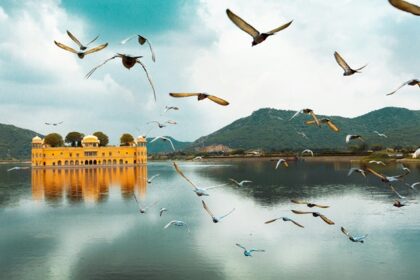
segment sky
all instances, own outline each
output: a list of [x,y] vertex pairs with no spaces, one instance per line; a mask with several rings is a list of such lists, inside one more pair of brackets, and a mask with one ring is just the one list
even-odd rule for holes
[[[309,108],[320,114],[353,117],[387,106],[403,107],[415,110],[420,110],[419,88],[407,87],[392,96],[384,96],[409,79],[419,78],[420,18],[397,10],[385,0],[249,0],[245,1],[179,0],[130,0],[126,1],[108,0],[77,1],[63,0],[28,1],[0,0],[0,122],[30,129],[43,134],[58,132],[64,136],[71,131],[79,131],[85,134],[102,131],[110,136],[111,143],[117,144],[120,134],[128,132],[136,136],[147,133],[151,127],[147,122],[154,120],[175,120],[178,124],[150,131],[149,136],[169,135],[179,140],[191,141],[215,131],[261,108],[272,108],[290,110]],[[261,31],[268,31],[291,20],[293,25],[258,45],[251,47],[252,38],[234,25],[226,15],[227,7]],[[138,65],[129,70],[123,67],[120,60],[111,61],[95,72],[90,79],[85,79],[85,73],[116,53],[139,55],[149,71],[157,91],[156,103],[143,70]],[[54,40],[75,47],[65,31],[69,30],[84,43],[99,35],[95,44],[110,43],[107,48],[82,59],[55,46]],[[224,107],[207,100],[198,102],[193,98],[176,99],[169,96],[168,92],[207,92],[228,100],[231,105]],[[346,78],[332,56],[337,50],[353,68],[369,64],[361,73]],[[148,46],[141,46],[134,40],[122,46],[119,42],[132,34],[140,34],[149,39],[156,53],[156,63],[152,61]],[[181,108],[162,115],[165,105]],[[43,123],[61,121],[62,126],[50,127]],[[410,1],[420,6],[420,0]]]

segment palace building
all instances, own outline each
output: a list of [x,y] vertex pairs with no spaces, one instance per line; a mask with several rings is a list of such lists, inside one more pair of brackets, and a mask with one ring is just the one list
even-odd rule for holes
[[100,142],[96,136],[92,135],[86,135],[81,142],[82,147],[51,147],[43,142],[45,141],[37,136],[32,139],[32,167],[77,167],[112,166],[135,165],[142,165],[147,164],[147,156],[146,139],[140,136],[132,143],[128,146],[109,146],[103,147],[99,146]]

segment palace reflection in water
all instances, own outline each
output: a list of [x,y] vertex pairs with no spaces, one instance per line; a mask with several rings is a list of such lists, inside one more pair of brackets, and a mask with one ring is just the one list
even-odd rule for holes
[[32,196],[34,200],[53,202],[57,202],[68,201],[68,203],[86,202],[94,203],[103,201],[107,199],[111,188],[120,189],[121,196],[125,198],[131,198],[133,193],[141,197],[145,197],[147,186],[147,166],[135,166],[131,167],[100,168],[96,169],[88,168],[73,169],[33,169],[31,174],[32,184]]

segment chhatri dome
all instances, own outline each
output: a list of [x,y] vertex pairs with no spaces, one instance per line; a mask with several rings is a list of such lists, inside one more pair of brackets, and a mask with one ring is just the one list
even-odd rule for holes
[[138,143],[141,142],[146,142],[146,138],[143,136],[141,135],[137,137],[137,141]]
[[98,138],[96,136],[92,135],[86,135],[88,136],[84,136],[81,142],[82,144],[82,146],[98,146],[100,142]]
[[32,138],[32,143],[35,144],[42,144],[43,142],[43,140],[38,136],[36,136]]

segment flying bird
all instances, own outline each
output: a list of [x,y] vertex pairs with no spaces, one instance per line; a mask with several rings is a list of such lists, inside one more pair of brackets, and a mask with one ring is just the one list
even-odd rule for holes
[[350,168],[349,173],[348,171],[348,175],[349,177],[352,173],[357,172],[364,176],[365,178],[366,176],[366,174],[364,170],[359,168]]
[[386,164],[382,161],[370,160],[368,163],[374,164],[381,165],[385,166]]
[[265,252],[265,250],[257,249],[252,248],[252,249],[249,250],[247,249],[243,246],[237,243],[236,242],[236,246],[237,246],[245,251],[243,252],[244,256],[248,257],[252,257],[252,253],[255,252]]
[[407,174],[411,172],[411,170],[407,167],[402,164],[400,164],[402,170],[406,172]]
[[312,109],[306,108],[307,109],[302,109],[296,112],[289,120],[289,121],[291,120],[301,113],[307,114],[312,116],[313,119],[316,124],[316,125],[320,127],[320,125],[321,125],[319,120],[315,114]]
[[353,236],[343,227],[341,227],[341,231],[348,237],[350,241],[355,242],[364,243],[364,238],[365,240],[368,235],[367,234],[362,236]]
[[271,36],[284,29],[290,26],[293,21],[291,21],[266,33],[261,33],[241,18],[228,9],[226,11],[227,15],[232,22],[239,28],[253,37],[252,46],[254,46],[261,43],[266,40],[269,36]]
[[409,174],[409,172],[406,172],[403,174],[392,176],[386,176],[376,171],[371,168],[368,167],[364,170],[375,176],[379,178],[382,182],[387,183],[402,181],[405,176]]
[[182,177],[194,188],[193,190],[196,194],[198,196],[209,196],[208,190],[226,185],[227,184],[223,184],[209,187],[205,188],[201,188],[199,187],[195,184],[188,178],[183,173],[175,162],[173,162],[174,167],[177,173]]
[[307,153],[311,154],[312,158],[314,155],[313,151],[309,149],[306,149],[301,152],[302,155]]
[[349,76],[354,74],[355,73],[360,73],[360,70],[367,66],[368,65],[365,65],[357,69],[353,70],[340,55],[338,52],[335,52],[334,55],[335,58],[340,67],[343,68],[344,72],[343,75],[345,76]]
[[407,85],[413,86],[417,86],[416,85],[420,87],[420,80],[416,79],[412,79],[410,80],[405,82],[395,90],[392,92],[387,94],[387,95],[391,95],[397,92],[398,90]]
[[169,211],[165,208],[161,208],[159,212],[159,214],[160,218],[163,214],[163,213]]
[[137,36],[138,38],[138,43],[141,45],[145,45],[143,44],[147,43],[151,52],[153,62],[155,62],[155,54],[152,48],[152,46],[149,40],[143,36],[139,35],[133,35],[129,37],[120,42],[120,44],[124,44],[126,43]]
[[179,110],[179,107],[173,106],[165,106],[164,112],[162,113],[165,113],[169,111],[170,110]]
[[394,207],[400,208],[406,206],[406,203],[402,202],[399,200],[395,200],[393,204]]
[[204,158],[201,156],[197,156],[191,160],[194,160],[192,161],[197,160],[201,160]]
[[364,142],[364,138],[363,140],[362,136],[358,135],[347,135],[345,139],[346,143],[348,143],[352,140],[354,140],[358,139],[362,141],[363,142]]
[[406,199],[406,197],[401,195],[399,192],[397,192],[395,188],[391,185],[390,186],[391,190],[400,198],[398,199]]
[[77,51],[74,49],[66,45],[56,41],[53,42],[59,47],[67,51],[71,52],[75,54],[81,59],[82,59],[87,55],[92,53],[97,52],[107,47],[108,43],[103,44],[96,47],[88,50],[86,51]]
[[329,208],[329,206],[327,206],[316,204],[310,202],[299,200],[292,199],[291,202],[297,204],[304,204],[308,207],[311,208],[315,207],[322,208]]
[[63,121],[57,123],[53,123],[45,122],[45,125],[48,125],[57,126],[63,123]]
[[156,140],[161,139],[161,140],[166,142],[167,140],[170,143],[173,150],[173,151],[177,151],[176,150],[173,144],[173,143],[170,138],[162,136],[158,136],[156,137],[151,141],[149,142],[152,143],[156,141]]
[[288,167],[288,164],[286,160],[284,159],[279,159],[276,164],[275,170],[276,169],[278,169],[279,165],[282,164],[285,166],[283,167]]
[[243,180],[239,182],[234,179],[230,178],[229,179],[229,180],[239,187],[243,187],[244,185],[244,184],[248,183],[252,183],[252,181],[248,180]]
[[14,167],[7,169],[7,173],[8,172],[16,170],[22,170],[31,168],[29,167],[25,167],[18,166]]
[[213,223],[217,223],[221,221],[221,220],[229,215],[233,212],[235,211],[235,209],[234,207],[231,211],[224,215],[219,217],[214,216],[214,215],[203,200],[202,199],[202,203],[203,207],[207,213],[211,216]]
[[420,185],[420,182],[416,182],[414,183],[410,185],[411,184],[405,184],[408,186],[412,189],[416,191],[418,190],[414,187],[417,185]]
[[197,96],[198,101],[208,98],[210,100],[220,105],[225,106],[229,105],[229,102],[223,99],[213,95],[210,95],[206,93],[169,93],[170,96],[178,98],[181,97],[186,97]]
[[144,56],[131,56],[124,54],[122,54],[118,53],[112,57],[107,59],[101,64],[95,67],[87,73],[86,78],[88,78],[99,68],[111,60],[115,59],[116,58],[121,58],[122,63],[125,68],[130,69],[136,64],[140,64],[145,72],[148,80],[150,84],[153,91],[154,97],[155,102],[156,100],[156,94],[154,86],[151,78],[146,68],[145,64],[144,64],[139,60]]
[[[326,124],[331,130],[335,132],[339,132],[340,130],[331,120],[327,118],[324,118],[318,121],[320,122],[318,123],[322,124]],[[316,124],[316,121],[314,120],[308,120],[310,121],[306,121],[305,124],[310,125]]]
[[190,232],[188,225],[184,222],[179,220],[173,220],[171,221],[163,227],[165,228],[163,229],[166,229],[171,226],[173,225],[174,226],[181,227],[185,226],[186,227],[188,232]]
[[304,226],[291,219],[287,217],[279,217],[281,218],[276,218],[265,222],[265,224],[273,223],[274,222],[278,220],[281,220],[285,222],[291,222],[297,226],[302,227],[300,228],[304,228]]
[[157,201],[145,207],[144,208],[138,200],[135,194],[133,192],[133,196],[138,206],[139,210],[140,213],[142,214],[146,213],[147,209],[151,208],[153,206],[157,203]]
[[330,225],[334,225],[335,224],[334,222],[318,212],[310,212],[294,210],[290,210],[294,213],[297,214],[312,214],[313,217],[319,217],[326,223]]
[[151,184],[153,180],[154,179],[159,176],[161,175],[159,174],[155,174],[157,175],[154,175],[151,177],[147,179],[147,183]]
[[163,128],[167,126],[163,124],[158,121],[151,121],[146,123],[147,124],[149,124],[156,123],[159,128]]
[[79,40],[69,31],[68,30],[66,31],[68,36],[79,46],[80,50],[84,51],[85,50],[86,50],[88,46],[99,38],[99,35],[98,35],[88,43],[85,45],[81,44]]
[[412,14],[418,16],[420,16],[420,7],[416,5],[403,0],[389,0],[389,3],[393,6],[398,9]]
[[177,122],[173,120],[169,120],[164,123],[175,125],[177,124]]
[[296,133],[307,139],[309,139],[305,133],[303,132],[296,131],[298,132]]
[[373,131],[374,133],[381,137],[387,138],[387,135],[383,134],[385,133],[380,133],[377,131]]

